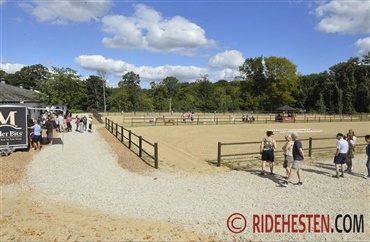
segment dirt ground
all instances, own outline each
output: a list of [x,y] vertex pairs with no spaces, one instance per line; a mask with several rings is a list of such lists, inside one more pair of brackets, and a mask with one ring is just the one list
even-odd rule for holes
[[[222,154],[239,154],[248,152],[259,152],[259,146],[261,141],[265,136],[266,130],[275,130],[274,139],[278,141],[277,144],[278,148],[274,155],[282,157],[283,153],[280,148],[285,144],[284,135],[291,134],[291,130],[298,129],[299,139],[313,138],[313,147],[329,147],[327,154],[331,157],[335,152],[336,140],[335,136],[339,132],[346,134],[349,129],[353,129],[358,137],[356,143],[360,151],[364,152],[364,148],[366,143],[363,136],[370,133],[370,122],[340,122],[336,123],[298,123],[246,124],[208,125],[196,125],[192,124],[149,127],[148,126],[136,127],[125,127],[134,133],[152,142],[157,142],[159,146],[159,168],[169,171],[175,171],[180,170],[190,172],[219,172],[224,170],[215,166],[217,159],[218,142],[227,143],[250,142],[256,142],[248,145],[226,146],[222,146]],[[239,161],[239,157],[228,159],[228,162]],[[308,141],[302,142],[304,149],[308,149]],[[322,155],[313,152],[312,159],[317,158]],[[314,140],[320,138],[329,138],[333,138],[328,140]],[[299,130],[310,130],[315,132],[300,132]],[[259,155],[254,155],[254,160],[259,160]]]
[[[90,210],[75,204],[67,203],[51,203],[46,201],[33,199],[33,191],[4,191],[2,186],[20,183],[25,174],[25,169],[37,151],[31,150],[27,152],[16,152],[8,156],[1,157],[0,170],[1,201],[0,236],[2,241],[12,240],[19,241],[65,241],[69,240],[82,241],[214,241],[219,239],[188,231],[182,227],[163,221],[145,220],[104,214],[98,211]],[[193,125],[146,127],[133,127],[133,131],[150,141],[159,143],[160,157],[160,169],[169,172],[179,172],[213,173],[228,171],[226,167],[218,168],[206,161],[216,160],[217,148],[217,142],[234,142],[255,141],[262,140],[267,129],[290,129],[294,128],[322,130],[324,132],[312,133],[300,133],[300,138],[306,138],[314,135],[318,137],[333,137],[332,145],[335,152],[335,133],[340,132],[345,132],[349,129],[354,129],[359,137],[370,132],[369,122],[352,122],[350,123],[332,123],[294,124],[222,125],[205,125],[197,126]],[[136,173],[149,172],[154,169],[143,162],[139,158],[126,148],[111,134],[99,124],[95,123],[95,127],[99,127],[99,131],[101,135],[117,153],[118,162],[122,168]],[[275,133],[275,139],[283,139],[285,133]],[[357,143],[365,143],[361,138]]]
[[[32,150],[28,151],[18,151],[8,156],[1,156],[0,169],[1,205],[0,230],[0,241],[36,241],[216,241],[216,238],[189,231],[180,226],[172,224],[166,221],[158,221],[138,219],[120,216],[109,215],[94,210],[90,210],[75,204],[58,202],[53,204],[49,201],[34,199],[34,191],[4,191],[3,186],[14,184],[19,184],[25,176],[25,171],[28,164],[32,161],[33,156],[37,151]],[[103,138],[109,143],[112,149],[117,151],[118,162],[122,168],[138,173],[153,171],[153,168],[142,162],[139,158],[126,148],[106,130],[100,125],[96,123],[95,125]],[[44,145],[41,149],[47,149],[48,145]]]

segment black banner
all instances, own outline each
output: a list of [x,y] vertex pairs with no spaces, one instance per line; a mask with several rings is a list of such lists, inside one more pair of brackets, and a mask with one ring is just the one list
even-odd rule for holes
[[16,106],[0,105],[0,146],[7,146],[8,142],[10,146],[28,146],[27,120],[27,107]]

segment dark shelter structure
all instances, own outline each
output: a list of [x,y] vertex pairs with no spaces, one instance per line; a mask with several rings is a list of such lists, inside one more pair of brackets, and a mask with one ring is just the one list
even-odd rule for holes
[[287,105],[280,107],[275,110],[276,114],[275,117],[275,121],[280,122],[295,122],[295,118],[297,110],[296,109],[291,107]]

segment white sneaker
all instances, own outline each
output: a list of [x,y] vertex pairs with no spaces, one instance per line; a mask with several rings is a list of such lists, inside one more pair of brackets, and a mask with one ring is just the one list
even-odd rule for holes
[[363,177],[363,178],[368,179],[370,179],[370,177],[366,175],[364,176]]

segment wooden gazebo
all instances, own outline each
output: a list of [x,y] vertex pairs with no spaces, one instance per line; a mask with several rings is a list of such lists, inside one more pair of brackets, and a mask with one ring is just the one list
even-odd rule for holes
[[275,110],[276,114],[275,119],[275,121],[280,122],[295,122],[296,111],[297,111],[296,109],[291,107],[287,105],[280,107]]

